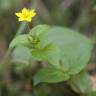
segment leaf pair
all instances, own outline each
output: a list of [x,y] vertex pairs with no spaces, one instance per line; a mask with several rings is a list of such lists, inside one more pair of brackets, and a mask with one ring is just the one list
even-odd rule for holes
[[[25,46],[29,48],[32,50],[31,53],[33,58],[38,61],[45,61],[49,62],[49,66],[52,66],[52,68],[48,67],[49,68],[41,68],[34,77],[37,83],[40,82],[51,82],[49,83],[59,82],[67,80],[70,80],[68,79],[72,77],[70,76],[74,76],[78,74],[84,69],[87,64],[89,60],[91,55],[91,51],[93,46],[91,41],[87,38],[79,33],[64,27],[60,27],[56,26],[54,27],[50,27],[46,25],[38,25],[30,31],[30,33],[26,35],[22,35],[18,36],[14,39],[10,45],[10,47],[21,46]],[[28,40],[27,36],[30,36],[28,35],[38,37],[39,39],[40,40],[38,49],[32,49],[33,48],[29,46],[33,46]],[[78,79],[77,80],[79,83]]]

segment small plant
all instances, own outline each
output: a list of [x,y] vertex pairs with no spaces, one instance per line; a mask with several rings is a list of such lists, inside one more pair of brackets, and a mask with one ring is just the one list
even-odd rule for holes
[[[86,94],[90,92],[92,87],[91,86],[91,82],[87,72],[86,72],[85,68],[90,58],[93,45],[92,41],[78,32],[76,32],[70,29],[64,27],[56,26],[51,26],[43,24],[42,25],[38,25],[33,28],[30,28],[30,29],[27,34],[22,34],[16,35],[14,39],[12,41],[9,46],[9,49],[11,49],[12,59],[12,63],[16,65],[15,69],[16,67],[17,72],[21,70],[20,68],[23,68],[28,69],[27,71],[29,75],[28,76],[28,80],[33,82],[32,87],[32,92],[35,94],[39,93],[35,90],[37,86],[42,86],[39,84],[46,84],[50,83],[50,84],[63,82],[67,82],[67,84],[77,93],[81,95],[79,96],[87,96]],[[19,17],[18,21],[22,21],[27,23],[28,26],[32,19],[36,14],[35,10],[31,10],[24,8],[20,13],[16,13],[16,17],[17,15]],[[42,96],[40,95],[35,95],[38,96]]]

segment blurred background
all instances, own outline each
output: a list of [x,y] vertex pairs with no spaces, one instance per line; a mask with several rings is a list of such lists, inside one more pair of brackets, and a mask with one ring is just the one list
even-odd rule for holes
[[[30,24],[31,26],[32,27],[36,25],[41,24],[55,25],[64,26],[78,31],[85,35],[91,39],[95,42],[96,42],[96,0],[0,0],[0,60],[1,64],[8,47],[8,46],[11,41],[14,37],[17,32],[21,30],[24,26],[24,24],[17,21],[17,18],[14,13],[20,11],[23,7],[32,8],[36,9],[37,13],[37,16],[34,18],[32,23]],[[89,72],[92,76],[91,77],[93,82],[96,82],[95,78],[96,68],[96,45],[94,45],[94,47],[90,62],[89,63],[88,68],[87,68]],[[25,93],[21,92],[20,95],[21,96],[33,96],[28,93],[28,90],[31,90],[30,87],[30,82],[28,82],[24,79],[27,83],[27,84],[23,82],[24,83],[23,85],[27,87],[23,90],[27,90]],[[62,90],[64,90],[61,85],[58,86],[61,88],[61,92],[59,92],[57,91],[55,95],[42,95],[42,90],[39,90],[41,95],[36,95],[39,96],[75,96],[73,95],[60,95],[63,94]],[[1,96],[19,96],[17,93],[15,95],[15,91],[20,89],[17,86],[17,89],[14,89],[16,87],[16,83],[21,84],[21,80],[19,83],[19,81],[15,83],[14,86],[12,85],[10,90],[12,91],[12,89],[16,90],[14,91],[14,95],[11,93],[11,95],[6,95],[4,92],[4,94],[0,91]],[[5,92],[7,92],[7,90],[1,82],[0,83],[4,88],[3,89],[1,88]],[[46,93],[53,91],[49,88]],[[53,85],[54,89],[55,90],[59,90],[54,87],[59,85]],[[96,90],[95,83],[94,84],[93,89]],[[42,88],[43,90],[46,89],[43,85]],[[7,82],[12,82],[8,79],[9,81]],[[53,93],[55,93],[54,90]]]

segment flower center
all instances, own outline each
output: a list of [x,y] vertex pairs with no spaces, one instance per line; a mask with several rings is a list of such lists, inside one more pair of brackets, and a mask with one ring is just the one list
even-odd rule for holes
[[24,18],[28,18],[29,14],[28,16],[28,13],[23,13]]

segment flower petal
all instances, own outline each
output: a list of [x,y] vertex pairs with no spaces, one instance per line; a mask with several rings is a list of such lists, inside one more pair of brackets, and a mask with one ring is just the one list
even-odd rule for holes
[[30,16],[33,17],[37,14],[36,13],[34,9],[30,11]]
[[27,8],[23,8],[22,11],[22,13],[28,13],[28,9]]
[[18,21],[24,21],[24,18],[19,18]]
[[26,18],[26,20],[27,22],[31,22],[32,18],[30,17],[31,18]]
[[22,17],[22,13],[16,13],[14,14],[18,17]]

